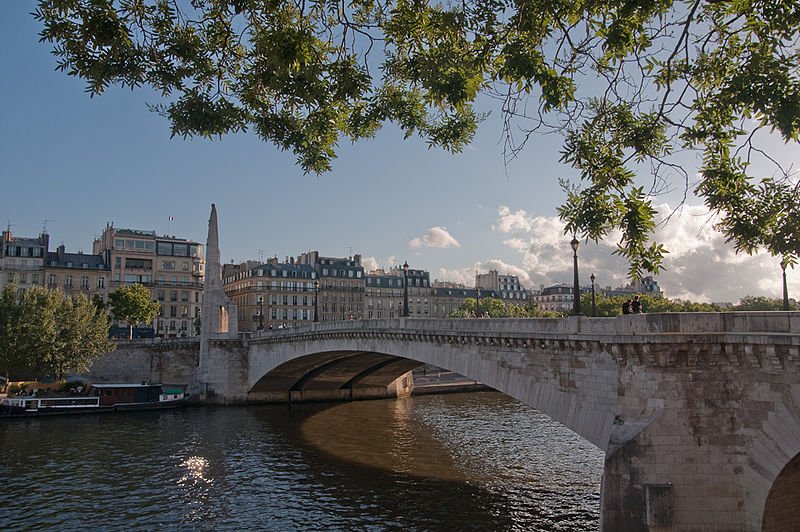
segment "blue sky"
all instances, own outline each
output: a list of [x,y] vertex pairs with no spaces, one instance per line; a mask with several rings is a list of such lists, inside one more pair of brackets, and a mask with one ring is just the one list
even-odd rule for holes
[[[38,43],[38,25],[30,15],[34,2],[12,1],[0,6],[0,55],[2,116],[0,120],[0,225],[21,236],[36,236],[46,222],[54,247],[63,241],[69,251],[91,252],[92,239],[111,221],[118,227],[144,229],[204,241],[211,202],[219,211],[222,258],[228,262],[276,255],[281,258],[314,249],[332,257],[361,253],[369,266],[388,267],[394,260],[429,270],[432,278],[459,280],[472,284],[475,270],[497,269],[520,275],[528,286],[571,281],[571,250],[554,216],[563,195],[556,179],[575,175],[558,161],[559,137],[537,136],[520,158],[504,168],[500,124],[495,113],[481,128],[475,142],[459,155],[430,149],[419,139],[404,140],[396,129],[386,126],[374,140],[341,145],[333,172],[321,176],[303,175],[292,155],[245,133],[215,141],[170,139],[169,122],[146,109],[146,103],[160,103],[158,95],[115,88],[90,100],[82,81],[54,71],[56,61],[47,45]],[[698,223],[703,212],[691,209],[660,236],[674,244],[671,271],[658,277],[668,296],[732,302],[747,294],[780,296],[775,259],[737,257],[706,224]],[[627,267],[610,253],[614,240],[604,244],[585,243],[580,250],[583,279],[594,271],[601,286],[622,284]],[[800,278],[790,270],[790,291],[800,291]]]

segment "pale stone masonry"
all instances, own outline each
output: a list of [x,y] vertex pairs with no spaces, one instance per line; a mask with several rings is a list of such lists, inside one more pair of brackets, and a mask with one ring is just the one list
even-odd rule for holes
[[[409,318],[319,323],[236,338],[221,333],[209,338],[207,348],[199,353],[209,401],[228,404],[267,401],[325,400],[396,396],[409,392],[413,384],[398,379],[420,363],[446,368],[506,393],[554,418],[606,452],[601,498],[602,530],[732,531],[789,530],[796,524],[796,497],[788,494],[800,481],[800,312],[739,313],[644,314],[607,318],[445,320]],[[162,372],[171,365],[157,361],[171,356],[186,369],[187,346],[154,344],[137,355],[125,349],[108,357],[141,358],[140,368]]]

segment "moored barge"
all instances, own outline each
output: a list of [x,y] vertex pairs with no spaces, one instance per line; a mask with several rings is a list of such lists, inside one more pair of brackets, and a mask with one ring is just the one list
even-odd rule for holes
[[177,387],[166,387],[159,384],[93,384],[86,396],[29,396],[7,397],[0,402],[0,417],[21,417],[68,414],[148,410],[180,407],[187,404],[184,389]]

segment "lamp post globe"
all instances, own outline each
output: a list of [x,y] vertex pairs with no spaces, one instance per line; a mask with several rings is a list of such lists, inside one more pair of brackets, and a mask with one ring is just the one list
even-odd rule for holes
[[573,266],[574,272],[573,295],[573,315],[580,315],[581,311],[580,298],[580,293],[578,269],[577,251],[579,247],[580,243],[574,235],[570,245],[573,251]]
[[591,316],[594,317],[596,316],[596,310],[595,287],[595,276],[593,272],[590,276],[591,284]]

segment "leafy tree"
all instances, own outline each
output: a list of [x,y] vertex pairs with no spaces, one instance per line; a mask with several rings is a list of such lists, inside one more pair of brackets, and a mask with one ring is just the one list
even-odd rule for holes
[[7,377],[12,374],[35,378],[46,376],[51,376],[61,379],[69,372],[80,372],[88,370],[92,362],[100,355],[114,349],[114,344],[108,340],[109,316],[104,312],[100,311],[84,296],[71,297],[58,290],[53,290],[39,286],[31,287],[19,295],[15,285],[7,285],[0,294],[0,367]]
[[20,321],[18,316],[20,311],[17,296],[17,285],[13,282],[6,285],[0,293],[0,368],[7,381],[12,370],[19,365],[20,351],[18,347],[18,342],[20,337],[18,329]]
[[[731,310],[738,311],[778,311],[783,310],[783,299],[770,298],[762,296],[746,296],[741,299],[739,303],[731,308]],[[789,299],[789,310],[798,310],[798,306],[797,301]]]
[[133,338],[133,325],[140,323],[149,323],[157,316],[160,306],[157,301],[152,301],[150,291],[144,286],[140,284],[124,285],[108,295],[112,314],[115,319],[128,324],[129,328],[129,339]]
[[[639,294],[642,303],[644,312],[655,313],[694,312],[720,312],[724,310],[718,305],[710,303],[700,303],[676,299],[672,299],[646,294]],[[622,306],[625,301],[633,297],[632,295],[608,296],[602,293],[596,293],[596,317],[610,317],[622,315]],[[581,300],[582,314],[591,315],[591,294],[582,293]]]
[[106,312],[98,309],[94,303],[82,294],[76,297],[64,297],[60,302],[58,309],[58,331],[56,339],[57,349],[47,365],[51,368],[51,374],[59,380],[64,378],[68,372],[80,373],[88,371],[99,354],[115,350],[115,345],[108,337],[110,318]]
[[[34,16],[43,23],[40,40],[52,43],[59,69],[86,80],[89,95],[98,95],[111,85],[149,86],[164,95],[165,102],[152,108],[170,120],[173,135],[215,137],[247,129],[295,154],[304,172],[327,172],[341,137],[355,140],[373,136],[385,121],[397,124],[407,136],[419,135],[433,145],[457,152],[472,139],[483,112],[476,110],[479,94],[495,98],[505,118],[505,156],[513,158],[536,131],[556,130],[564,134],[562,161],[579,172],[581,185],[567,185],[567,200],[558,211],[569,233],[596,240],[619,230],[618,253],[629,260],[631,277],[661,270],[666,249],[652,240],[654,225],[653,196],[676,187],[697,194],[717,217],[717,226],[740,252],[752,253],[761,248],[794,266],[800,252],[800,190],[796,179],[759,145],[764,130],[795,146],[800,138],[800,47],[800,3],[774,0],[596,1],[555,0],[538,2],[475,0],[456,2],[360,0],[356,2],[267,2],[260,0],[39,0]],[[685,168],[675,156],[688,150],[700,153],[699,169]],[[757,158],[776,167],[756,175],[752,162]]]
[[35,378],[50,375],[51,364],[59,355],[58,351],[59,311],[62,300],[65,296],[63,292],[39,286],[34,286],[24,291],[20,298],[20,306],[18,330],[19,334],[18,346],[25,366]]
[[505,302],[499,299],[493,298],[481,298],[479,302],[474,298],[466,298],[459,308],[454,311],[450,314],[450,318],[466,318],[472,316],[481,317],[487,312],[490,318],[521,318],[544,317],[561,317],[562,314],[543,310],[531,303],[527,303],[523,306]]

